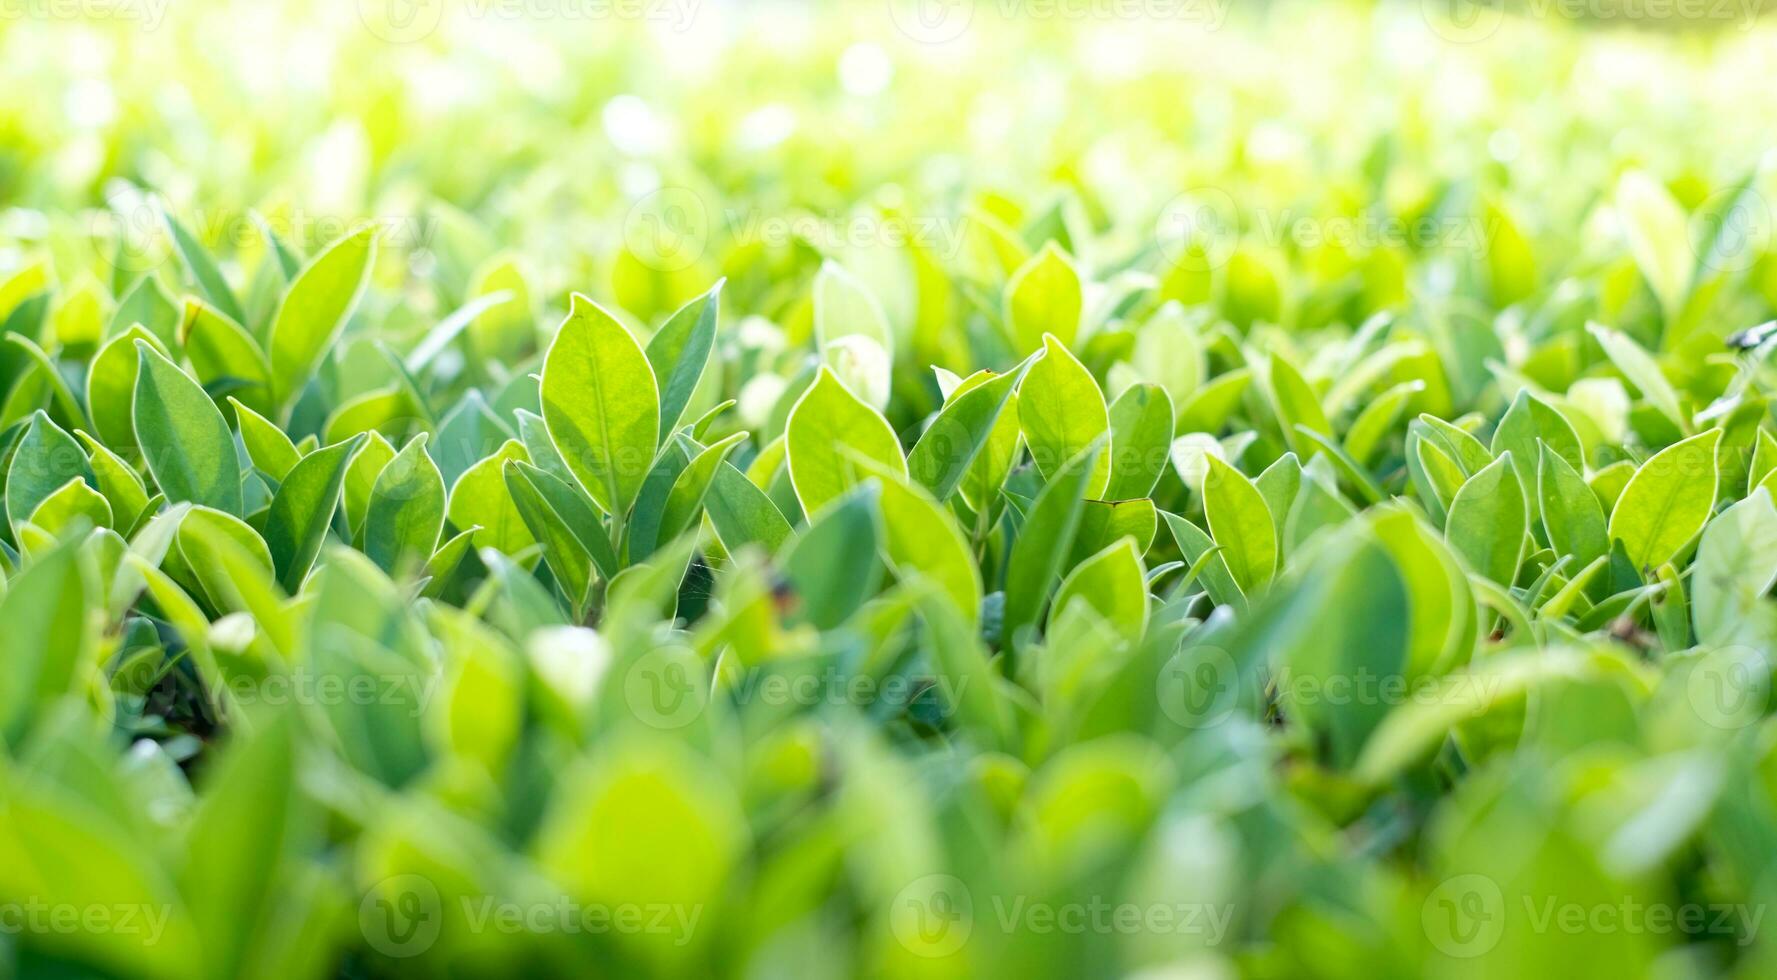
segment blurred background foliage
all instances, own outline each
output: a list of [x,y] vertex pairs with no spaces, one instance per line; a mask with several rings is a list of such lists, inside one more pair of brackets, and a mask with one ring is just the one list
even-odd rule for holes
[[[1728,716],[1698,709],[1724,678],[1769,696],[1770,623],[1722,650],[1694,645],[1689,618],[1635,606],[1617,644],[1615,618],[1518,630],[1503,614],[1549,581],[1462,585],[1443,626],[1466,635],[1459,663],[1499,658],[1484,704],[1414,712],[1376,775],[1353,760],[1377,718],[1279,709],[1276,689],[1253,690],[1213,726],[1168,716],[1165,671],[1399,647],[1412,585],[1445,573],[1441,543],[1392,558],[1367,537],[1293,555],[1289,576],[1251,616],[1205,613],[1202,590],[1171,597],[1130,637],[1054,622],[1044,650],[1081,673],[1031,678],[993,724],[925,692],[946,636],[975,636],[898,591],[832,630],[768,613],[780,578],[743,554],[690,582],[634,574],[593,633],[573,630],[552,595],[493,551],[475,581],[423,602],[344,547],[288,603],[316,677],[376,679],[372,703],[330,701],[324,714],[243,709],[228,731],[189,696],[165,702],[121,666],[184,657],[195,634],[228,660],[241,622],[156,591],[153,617],[124,615],[65,546],[37,552],[4,599],[15,647],[112,668],[109,696],[8,697],[0,778],[0,971],[25,976],[607,975],[1073,977],[1770,976],[1777,946],[1761,918],[1777,890],[1777,758],[1764,703]],[[595,3],[12,0],[0,7],[0,314],[38,294],[57,367],[87,364],[131,287],[145,274],[187,292],[162,207],[215,254],[259,333],[283,289],[260,221],[309,256],[369,219],[383,226],[370,291],[284,429],[328,444],[339,405],[400,382],[376,345],[412,354],[439,321],[477,296],[507,291],[430,370],[426,396],[458,417],[511,419],[575,290],[610,305],[643,337],[725,276],[722,352],[696,409],[736,397],[755,463],[808,382],[819,270],[835,261],[864,283],[900,344],[878,405],[898,433],[914,432],[945,398],[930,370],[1007,369],[1023,354],[996,328],[1006,281],[1052,241],[1082,270],[1080,358],[1114,396],[1145,363],[1136,329],[1177,314],[1204,343],[1175,396],[1280,350],[1330,398],[1380,312],[1429,345],[1342,394],[1347,417],[1396,380],[1417,382],[1407,414],[1499,419],[1521,386],[1552,390],[1578,420],[1590,476],[1672,444],[1736,376],[1725,340],[1777,309],[1769,156],[1777,106],[1777,30],[1749,6],[1708,3],[1681,17],[1554,4],[1164,2],[1051,7],[998,0],[820,5],[641,0],[623,16]],[[635,716],[717,648],[797,679],[911,655],[919,693],[898,702],[774,704],[723,691],[681,726]],[[1606,322],[1656,356],[1689,412],[1667,418],[1639,377],[1587,402],[1615,359],[1584,330]],[[1169,925],[1056,927],[1033,907],[1111,915],[1176,915]],[[1261,427],[1239,392],[1204,428],[1210,443]],[[1255,474],[1295,444],[1267,415],[1242,467]],[[63,907],[140,921],[19,929]],[[1153,495],[1201,518],[1201,505],[1180,466]],[[588,931],[582,912],[632,907],[652,925]],[[503,447],[453,429],[473,450],[445,464],[454,478]],[[404,415],[383,423],[390,444],[445,427]],[[30,422],[37,402],[9,395],[0,428]],[[1649,910],[1701,910],[1702,924],[1653,926]],[[1043,485],[1027,467],[1013,478],[1022,513]],[[852,566],[810,559],[802,578],[830,582]],[[29,370],[9,349],[0,370],[9,387]],[[1747,433],[1773,428],[1762,400]]]

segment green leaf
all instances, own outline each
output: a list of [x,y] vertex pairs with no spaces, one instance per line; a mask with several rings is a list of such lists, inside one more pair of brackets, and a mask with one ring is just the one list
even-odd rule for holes
[[876,555],[880,545],[876,503],[879,493],[877,483],[865,483],[811,517],[808,526],[785,545],[780,563],[799,600],[795,612],[804,621],[820,629],[834,629],[846,620],[879,588],[882,567]]
[[719,468],[738,445],[748,439],[745,431],[732,434],[707,447],[700,449],[674,481],[668,494],[662,514],[659,534],[662,540],[670,540],[682,534],[691,527]]
[[1771,490],[1761,487],[1750,496],[1714,517],[1702,533],[1691,578],[1692,611],[1698,640],[1707,646],[1767,643],[1777,625],[1777,609],[1764,598],[1777,582],[1777,508],[1773,507]]
[[500,416],[496,415],[479,390],[471,389],[446,413],[429,443],[429,451],[438,465],[447,484],[452,483],[472,465],[494,452],[507,440],[514,436],[514,432]]
[[1683,431],[1689,431],[1689,425],[1681,409],[1678,394],[1652,357],[1629,337],[1617,331],[1596,323],[1590,323],[1587,328],[1614,365],[1653,407]]
[[543,418],[554,444],[571,473],[602,510],[621,520],[632,504],[655,455],[660,429],[660,397],[654,373],[643,351],[626,328],[608,312],[577,293],[571,299],[571,310],[546,354],[540,386]]
[[1407,442],[1410,459],[1410,476],[1426,510],[1440,519],[1446,516],[1454,497],[1469,476],[1457,462],[1429,436],[1419,433],[1410,433]]
[[730,463],[725,461],[718,469],[705,500],[706,513],[724,549],[730,554],[749,545],[756,545],[774,553],[791,533],[790,525],[766,493],[750,481],[744,473]]
[[[1015,387],[994,423],[986,441],[965,473],[957,489],[965,502],[978,513],[989,514],[999,501],[1000,491],[1018,457],[1022,438],[1018,409],[1019,398]],[[946,401],[947,406],[1000,376],[985,369],[962,379],[949,394]]]
[[538,830],[535,850],[540,868],[569,893],[586,902],[616,907],[622,903],[682,909],[710,907],[720,899],[733,867],[747,854],[748,823],[726,782],[704,759],[680,742],[655,739],[624,742],[592,755],[572,771],[565,773]]
[[200,300],[187,299],[180,330],[180,343],[198,381],[211,390],[226,382],[232,383],[232,392],[257,412],[263,414],[276,412],[270,368],[257,343],[240,324]]
[[278,892],[279,868],[301,842],[294,733],[298,726],[288,717],[276,717],[260,731],[239,737],[206,774],[201,800],[195,807],[187,837],[190,853],[184,864],[183,891],[190,896],[194,914],[205,930],[206,952],[221,972],[239,972],[261,916],[269,907],[290,908],[292,896]]
[[903,477],[908,473],[895,432],[878,412],[853,394],[828,367],[822,366],[814,383],[803,394],[789,414],[786,430],[786,449],[789,475],[804,513],[812,513],[862,480],[852,459],[852,454],[883,465]]
[[355,540],[363,540],[366,517],[376,483],[382,470],[397,454],[393,446],[379,433],[372,431],[362,448],[352,460],[348,470],[343,492],[343,500],[348,529],[352,532]]
[[[55,360],[33,340],[21,334],[5,333],[3,341],[24,352],[36,364],[37,372],[33,377],[40,379],[52,398],[52,409],[65,424],[75,427],[85,424],[85,415],[68,382],[61,373]],[[26,390],[26,379],[21,377],[8,399],[8,408],[13,405],[12,399]],[[41,402],[33,402],[21,417]]]
[[[1772,483],[1771,474],[1777,471],[1777,437],[1773,437],[1767,429],[1759,428],[1755,437],[1755,444],[1748,471],[1748,479],[1746,496],[1750,497],[1759,486]],[[1772,492],[1777,495],[1777,486],[1772,486]]]
[[[260,535],[244,521],[230,514],[200,505],[191,507],[179,523],[173,550],[166,555],[165,566],[169,573],[219,613],[251,612],[261,627],[269,631],[283,627],[272,556]],[[274,644],[281,650],[289,650],[288,636],[281,636]]]
[[105,447],[83,431],[76,431],[76,435],[86,448],[99,490],[106,498],[115,522],[114,527],[123,532],[129,531],[148,506],[149,497],[144,485],[134,469],[118,455]]
[[[1352,524],[1317,553],[1316,561],[1302,569],[1299,577],[1272,590],[1263,603],[1253,609],[1239,646],[1270,655],[1273,665],[1289,683],[1279,685],[1280,710],[1303,725],[1326,750],[1334,767],[1351,766],[1379,724],[1392,713],[1389,696],[1330,697],[1325,695],[1361,678],[1375,678],[1385,682],[1405,675],[1410,607],[1401,573],[1382,544]],[[1234,657],[1238,664],[1253,654]]]
[[592,580],[592,557],[564,520],[541,495],[516,460],[506,460],[502,470],[505,486],[525,525],[542,547],[544,559],[559,585],[574,607],[577,618],[586,600]]
[[1144,554],[1152,544],[1158,528],[1157,511],[1151,499],[1135,498],[1116,502],[1089,500],[1085,502],[1073,545],[1063,569],[1069,569],[1126,536],[1135,541],[1139,554]]
[[615,578],[622,567],[596,510],[587,495],[569,481],[520,459],[514,464],[530,486],[576,537],[601,576],[607,580]]
[[[1197,333],[1187,321],[1183,309],[1176,305],[1167,305],[1137,331],[1132,354],[1127,364],[1137,377],[1162,387],[1177,406],[1196,394],[1204,384],[1206,372],[1203,345]],[[1114,369],[1112,387],[1116,387]]]
[[[1037,468],[1048,481],[1089,446],[1110,434],[1110,419],[1100,387],[1089,371],[1054,335],[1042,338],[1043,355],[1028,370],[1019,390],[1019,423]],[[1104,452],[1095,454],[1096,467],[1084,492],[1086,497],[1100,498],[1109,483],[1114,444]]]
[[1325,453],[1330,465],[1349,486],[1355,489],[1364,502],[1371,504],[1379,502],[1383,499],[1384,493],[1371,474],[1335,441],[1299,425],[1295,430],[1299,436]]
[[95,668],[95,623],[86,604],[89,584],[80,566],[77,542],[67,542],[36,558],[24,571],[9,581],[4,598],[0,600],[0,621],[6,624],[0,635],[0,662],[8,665],[0,674],[0,737],[14,745],[32,720],[56,699],[88,683]]
[[1512,453],[1521,483],[1527,486],[1535,485],[1540,454],[1539,441],[1572,471],[1584,470],[1584,459],[1580,439],[1570,423],[1559,411],[1526,390],[1521,389],[1496,429],[1491,444],[1491,452],[1496,456],[1508,452]]
[[1253,482],[1263,498],[1272,517],[1278,543],[1280,566],[1288,553],[1284,548],[1285,536],[1285,526],[1303,482],[1303,469],[1296,455],[1292,452],[1285,454],[1265,469]]
[[1463,428],[1429,414],[1422,414],[1417,418],[1418,427],[1423,437],[1444,451],[1457,465],[1465,480],[1492,463],[1495,457],[1472,433]]
[[29,523],[54,536],[60,536],[67,530],[83,525],[89,530],[114,526],[112,511],[105,497],[79,477],[74,477],[43,499],[28,519]]
[[1047,346],[1046,334],[1053,334],[1062,345],[1071,345],[1078,335],[1084,307],[1081,279],[1068,256],[1051,241],[1016,271],[1006,285],[1005,304],[1007,319],[1016,352],[1022,357]]
[[1355,767],[1356,778],[1370,785],[1382,785],[1410,765],[1433,752],[1458,725],[1522,700],[1527,693],[1552,683],[1598,676],[1605,656],[1566,649],[1541,649],[1501,655],[1478,663],[1474,671],[1453,675],[1437,686],[1423,692],[1386,719],[1371,737]]
[[251,211],[250,216],[272,253],[272,259],[277,263],[277,268],[285,282],[293,280],[301,271],[303,260],[300,250],[288,243],[265,218],[262,214],[256,211]]
[[1406,671],[1410,678],[1442,674],[1471,661],[1481,623],[1469,576],[1437,531],[1405,506],[1391,505],[1373,510],[1367,515],[1370,528],[1395,563],[1409,604]]
[[367,437],[355,436],[350,439],[316,451],[304,457],[288,474],[272,501],[264,526],[264,535],[280,585],[290,595],[298,591],[314,562],[338,506],[349,463]]
[[941,681],[940,692],[954,703],[949,704],[967,730],[978,734],[988,748],[996,748],[1009,741],[1012,727],[1010,707],[1002,694],[992,665],[970,622],[954,604],[941,598],[942,591],[933,589],[918,596],[915,600],[925,623],[931,657]]
[[53,423],[45,412],[38,411],[33,416],[21,439],[16,445],[7,468],[4,491],[6,516],[14,528],[27,519],[47,499],[74,478],[95,486],[97,481],[86,454],[75,439]]
[[242,511],[241,474],[233,436],[216,405],[197,383],[145,341],[137,340],[139,365],[134,397],[134,426],[136,438],[158,487],[171,503],[186,502],[209,506],[238,516]]
[[[175,342],[181,312],[154,275],[146,275],[139,279],[120,301],[104,336],[114,338],[136,325],[142,327],[155,338],[164,349]],[[132,356],[129,363],[134,368],[133,348],[128,348]]]
[[229,400],[235,414],[242,443],[254,466],[274,481],[282,482],[302,457],[286,433],[267,419],[231,396]]
[[661,448],[643,481],[621,542],[626,560],[631,563],[643,561],[662,543],[661,527],[671,488],[690,463],[693,450],[691,442],[675,437]]
[[1235,581],[1245,594],[1252,595],[1272,579],[1279,557],[1276,526],[1263,495],[1245,475],[1215,456],[1206,456],[1209,468],[1204,482],[1203,503],[1209,530],[1216,544],[1224,548],[1222,554]]
[[238,300],[207,250],[164,206],[161,213],[173,245],[189,275],[209,302],[237,323],[246,319]]
[[1356,514],[1356,510],[1345,498],[1330,479],[1317,473],[1312,466],[1304,471],[1303,478],[1285,519],[1281,539],[1283,551],[1288,554],[1300,548],[1320,530],[1341,524]]
[[[276,311],[269,336],[269,361],[274,405],[287,406],[300,393],[327,352],[335,345],[365,288],[376,251],[377,227],[366,225],[343,236],[315,257],[288,287]],[[245,320],[238,310],[216,305],[238,323]]]
[[536,334],[531,285],[524,266],[517,256],[498,255],[483,263],[477,270],[468,295],[474,297],[497,296],[500,301],[485,306],[466,320],[467,349],[471,356],[489,364],[520,359],[532,349]]
[[875,342],[892,363],[896,346],[886,315],[879,300],[859,278],[841,264],[826,260],[816,274],[813,290],[814,322],[816,336],[823,348],[846,337],[859,336]]
[[1644,462],[1624,488],[1611,513],[1608,530],[1611,540],[1622,542],[1627,558],[1638,569],[1653,569],[1671,560],[1701,531],[1715,504],[1718,483],[1716,451],[1723,430],[1714,429],[1667,447]]
[[404,360],[404,367],[412,374],[421,375],[440,354],[451,347],[452,343],[484,314],[499,312],[495,308],[508,307],[516,300],[511,291],[504,289],[476,296],[436,323],[417,344],[410,349]]
[[430,599],[445,594],[454,579],[456,572],[471,549],[474,536],[481,528],[471,527],[461,531],[440,545],[437,550],[426,562],[422,577],[427,583],[422,593]]
[[1445,526],[1446,540],[1474,571],[1504,586],[1512,586],[1523,558],[1529,517],[1523,489],[1508,452],[1469,478],[1457,492],[1451,504]]
[[951,600],[957,614],[972,628],[978,618],[982,591],[980,574],[967,540],[949,512],[920,486],[907,482],[903,475],[872,466],[870,470],[881,478],[878,505],[883,530],[879,537],[883,558],[902,580],[922,578],[934,584]]
[[[1321,404],[1319,397],[1290,360],[1274,348],[1270,354],[1267,373],[1272,398],[1281,427],[1288,439],[1296,440],[1296,426],[1302,426],[1317,434],[1330,439],[1332,435],[1332,427]],[[1307,453],[1309,447],[1297,445],[1298,451]]]
[[658,438],[663,444],[677,428],[705,371],[716,338],[720,296],[724,283],[719,280],[708,292],[682,307],[649,340],[645,354],[660,385],[660,416]]
[[1151,494],[1167,466],[1173,437],[1174,406],[1165,389],[1157,385],[1141,383],[1128,387],[1110,406],[1108,414],[1112,435],[1111,476],[1104,495],[1109,500],[1124,500],[1147,497]]
[[450,490],[447,514],[451,523],[461,530],[479,525],[474,541],[478,549],[491,548],[508,555],[516,555],[536,542],[506,484],[503,467],[508,460],[527,461],[521,442],[509,440],[498,452],[476,463],[459,478]]
[[[1001,454],[1009,458],[1012,450],[1006,448],[1004,435],[1009,434],[1011,448],[1015,449],[1017,436],[1016,421],[1011,422],[1009,433],[1001,424],[1005,407],[1011,402],[1023,371],[1014,371],[1004,374],[986,376],[981,382],[965,388],[961,383],[915,444],[907,459],[907,469],[913,480],[942,502],[949,498],[991,445],[1006,451]],[[982,481],[994,479],[988,473]]]
[[1395,385],[1367,403],[1346,432],[1343,447],[1352,459],[1360,464],[1369,464],[1381,445],[1384,437],[1404,417],[1409,400],[1425,390],[1425,382],[1414,380]]
[[1212,378],[1179,403],[1176,431],[1182,433],[1220,431],[1227,423],[1251,384],[1253,377],[1250,369],[1243,367]]
[[[342,404],[326,422],[320,435],[323,442],[329,444],[372,431],[379,431],[394,438],[399,438],[420,411],[410,395],[404,388],[398,386],[370,391],[355,397]],[[441,440],[447,435],[440,431]]]
[[519,436],[534,464],[558,478],[571,484],[576,481],[561,458],[549,436],[546,425],[540,415],[521,409],[515,412]]
[[1002,623],[1002,647],[1010,649],[1019,641],[1019,632],[1037,622],[1049,598],[1051,586],[1061,574],[1080,523],[1086,493],[1102,452],[1102,441],[1093,441],[1084,451],[1061,467],[1039,493],[1013,545],[1006,571],[1005,602]]
[[1643,171],[1629,170],[1622,175],[1616,187],[1615,206],[1631,253],[1670,321],[1681,307],[1689,289],[1694,261],[1686,215],[1664,186]]
[[422,433],[413,438],[377,475],[370,495],[363,538],[363,551],[386,572],[394,574],[423,562],[432,555],[443,527],[445,507],[445,487],[441,472],[426,451],[427,435]]
[[147,342],[165,354],[165,349],[159,340],[140,326],[133,325],[106,343],[95,356],[89,368],[86,381],[86,397],[95,433],[106,445],[126,453],[136,447],[133,423],[133,400],[139,360],[135,345],[137,339]]
[[1609,541],[1604,514],[1596,495],[1564,455],[1554,452],[1545,444],[1538,443],[1537,483],[1542,521],[1550,543],[1558,555],[1574,557],[1574,568],[1583,568],[1609,552]]
[[1148,615],[1145,570],[1133,539],[1124,538],[1090,557],[1073,569],[1058,587],[1050,615],[1051,625],[1076,600],[1085,604],[1128,639],[1139,637],[1146,629]]

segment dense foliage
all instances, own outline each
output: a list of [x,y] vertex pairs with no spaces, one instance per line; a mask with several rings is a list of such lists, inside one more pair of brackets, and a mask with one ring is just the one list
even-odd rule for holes
[[1703,37],[1571,23],[1559,9],[1452,23],[1430,5],[1195,5],[1081,24],[982,2],[932,22],[895,5],[773,12],[641,3],[629,19],[517,25],[474,4],[420,25],[350,4],[219,14],[122,3],[156,24],[8,21],[0,49],[0,500],[0,977],[527,976],[1761,977],[1777,969],[1777,723],[1771,719],[1777,571],[1777,263],[1766,166],[1776,32],[1747,21]]

